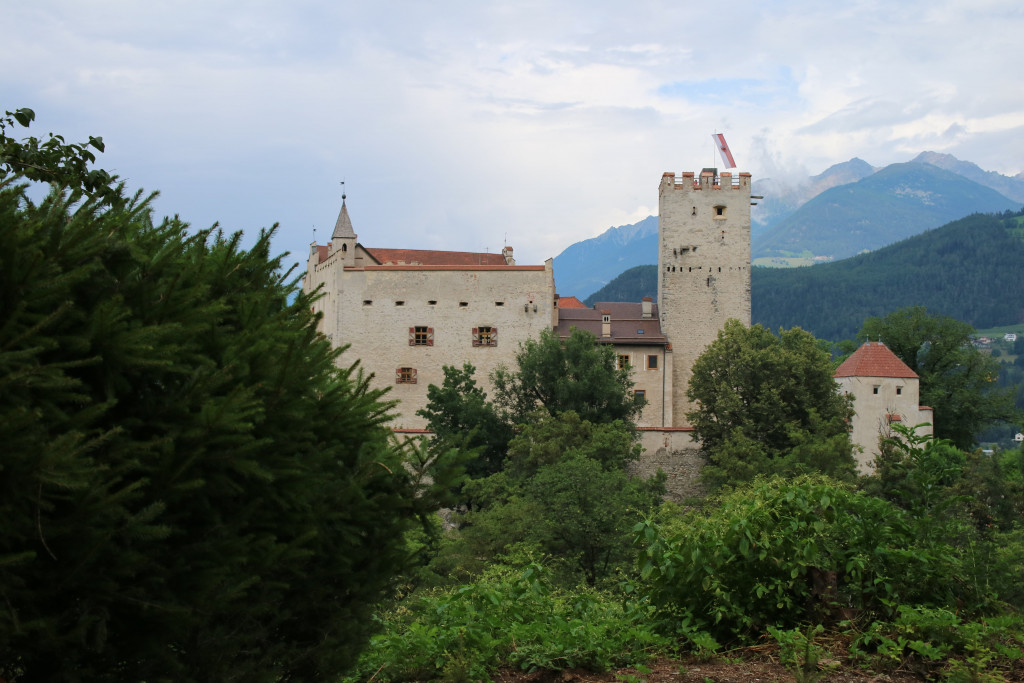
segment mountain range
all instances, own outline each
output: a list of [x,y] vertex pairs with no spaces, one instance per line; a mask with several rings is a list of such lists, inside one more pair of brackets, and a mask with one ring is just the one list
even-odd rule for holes
[[[975,214],[878,250],[841,261],[800,268],[752,268],[751,273],[752,320],[774,330],[799,326],[821,338],[836,341],[853,338],[868,316],[881,316],[903,307],[921,305],[933,313],[947,315],[980,328],[994,327],[1024,323],[1024,290],[1018,284],[1024,280],[1024,211],[997,214]],[[657,265],[643,265],[628,270],[584,301],[588,306],[597,301],[636,301],[645,296],[657,297]]]
[[[878,248],[973,213],[1013,210],[1024,204],[1024,173],[1007,177],[946,154],[923,152],[911,161],[877,169],[858,157],[836,165],[796,185],[767,178],[753,182],[752,194],[764,196],[752,210],[752,252],[755,257],[800,254],[815,256],[820,260],[838,259]],[[657,263],[657,217],[651,216],[635,224],[610,228],[603,235],[571,245],[553,260],[558,293],[584,298],[633,266]]]

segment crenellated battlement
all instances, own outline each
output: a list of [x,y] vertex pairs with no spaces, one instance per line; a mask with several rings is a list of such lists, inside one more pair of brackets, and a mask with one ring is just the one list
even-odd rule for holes
[[749,192],[750,188],[751,176],[750,172],[741,172],[734,176],[729,172],[717,173],[717,169],[711,168],[705,168],[698,174],[691,171],[678,174],[671,172],[663,172],[661,184],[661,191],[668,189],[687,191],[692,190],[745,190]]

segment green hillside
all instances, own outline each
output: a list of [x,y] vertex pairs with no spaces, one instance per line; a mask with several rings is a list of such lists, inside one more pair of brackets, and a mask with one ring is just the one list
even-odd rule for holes
[[844,259],[866,250],[874,250],[976,212],[994,212],[1020,209],[1020,203],[1010,199],[989,188],[954,173],[928,164],[911,162],[891,165],[857,182],[829,189],[809,201],[796,212],[753,241],[753,257],[800,253],[807,250],[816,255]]
[[[753,268],[752,273],[752,320],[772,328],[800,326],[827,340],[853,338],[866,317],[880,315],[910,305],[925,305],[931,312],[948,315],[983,329],[1024,322],[1024,230],[1024,211],[996,215],[976,214],[871,253],[828,264],[792,269]],[[637,301],[643,296],[656,297],[656,265],[631,268],[586,301]]]

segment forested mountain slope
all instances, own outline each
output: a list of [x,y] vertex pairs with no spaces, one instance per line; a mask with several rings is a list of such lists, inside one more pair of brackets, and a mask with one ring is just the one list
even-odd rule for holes
[[[1024,212],[998,214],[975,214],[871,253],[828,264],[792,269],[753,268],[752,273],[752,319],[773,329],[801,326],[819,337],[836,341],[854,337],[866,317],[882,315],[905,306],[924,305],[933,313],[948,315],[981,328],[1018,323],[1024,316],[1024,226]],[[644,296],[656,297],[656,265],[630,269],[587,299],[588,304],[594,301],[637,301]]]
[[957,174],[926,163],[909,163],[891,165],[857,182],[832,188],[818,195],[766,233],[754,239],[752,250],[753,258],[808,251],[814,255],[847,258],[866,250],[874,250],[976,212],[990,212],[1020,209],[1020,203],[1004,196],[992,189]]

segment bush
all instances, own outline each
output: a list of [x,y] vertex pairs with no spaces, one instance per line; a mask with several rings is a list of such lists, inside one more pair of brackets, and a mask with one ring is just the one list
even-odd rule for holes
[[845,616],[889,615],[895,603],[950,605],[960,596],[970,597],[958,551],[938,540],[918,545],[906,515],[889,503],[855,491],[850,487],[820,475],[806,475],[791,481],[779,478],[761,479],[709,502],[704,510],[692,510],[679,517],[637,524],[641,572],[665,628],[707,629],[714,637],[749,637],[761,634],[767,626],[794,628],[810,619],[839,618]]
[[651,609],[642,602],[619,600],[604,592],[589,589],[553,590],[547,581],[545,568],[535,562],[515,571],[496,566],[475,583],[421,597],[382,616],[383,633],[375,637],[347,680],[403,681],[424,680],[487,680],[500,665],[512,665],[524,670],[580,668],[597,671],[641,663],[667,647],[667,640],[653,633],[649,626]]

